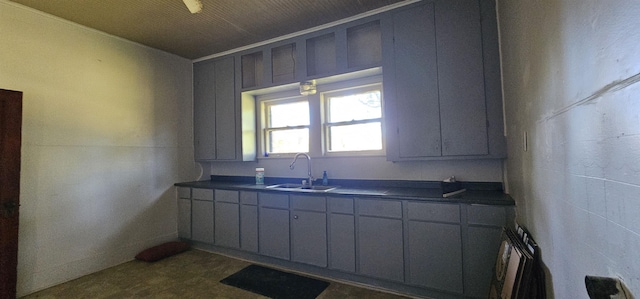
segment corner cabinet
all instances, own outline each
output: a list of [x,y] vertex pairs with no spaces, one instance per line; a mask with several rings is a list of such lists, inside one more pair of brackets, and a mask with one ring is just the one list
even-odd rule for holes
[[439,0],[421,2],[392,12],[385,22],[383,48],[385,54],[383,62],[386,106],[385,111],[387,119],[387,159],[394,161],[438,158],[442,159],[461,158],[503,158],[505,154],[505,142],[503,134],[502,105],[495,10],[491,5],[492,1],[464,0]]
[[237,120],[239,120],[239,112],[236,106],[235,77],[235,60],[233,56],[228,56],[220,59],[210,60],[195,63],[193,67],[194,97],[193,109],[194,113],[194,156],[196,161],[208,161],[221,160],[234,161],[238,159],[237,140]]

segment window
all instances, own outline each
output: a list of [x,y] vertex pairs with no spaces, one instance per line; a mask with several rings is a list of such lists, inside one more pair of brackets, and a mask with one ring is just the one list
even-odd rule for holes
[[260,151],[267,157],[289,157],[298,152],[304,152],[314,156],[384,155],[383,114],[382,84],[380,75],[367,73],[367,76],[336,80],[319,79],[317,85],[317,94],[301,96],[298,84],[284,86],[261,92],[256,97],[261,134],[259,136]]
[[382,112],[381,89],[379,84],[373,86],[350,89],[334,92],[328,92],[323,95],[325,103],[325,120],[326,152],[366,151],[373,150],[382,150]]
[[265,126],[264,133],[266,144],[266,153],[284,153],[309,152],[309,133],[310,119],[308,102],[304,97],[287,100],[280,100],[264,102]]

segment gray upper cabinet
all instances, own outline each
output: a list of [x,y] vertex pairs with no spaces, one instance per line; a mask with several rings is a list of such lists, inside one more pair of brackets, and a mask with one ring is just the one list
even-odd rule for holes
[[390,67],[384,67],[384,82],[388,124],[392,126],[387,132],[389,141],[388,152],[394,159],[441,155],[440,123],[438,95],[438,71],[437,67],[434,18],[434,9],[432,3],[427,3],[412,9],[403,10],[393,14],[393,45],[391,49],[393,55],[389,57]]
[[393,12],[383,31],[384,73],[387,125],[387,154],[389,161],[442,158],[504,158],[504,137],[502,133],[502,115],[496,111],[501,108],[501,95],[498,89],[500,78],[496,36],[495,13],[491,7],[477,0],[439,0],[422,2]]
[[440,115],[442,142],[442,156],[481,155],[488,155],[487,134],[487,124],[484,85],[482,37],[479,2],[475,0],[448,0],[435,2],[435,18],[438,76],[438,87],[440,103]]
[[232,160],[236,160],[238,156],[236,145],[236,120],[239,116],[236,107],[235,80],[235,64],[233,55],[222,58],[195,63],[193,68],[194,76],[194,151],[195,161]]

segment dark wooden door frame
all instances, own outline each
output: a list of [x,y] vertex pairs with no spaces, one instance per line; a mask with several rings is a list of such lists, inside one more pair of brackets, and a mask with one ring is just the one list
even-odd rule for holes
[[12,91],[0,89],[0,298],[16,298],[18,238],[20,179],[21,132],[22,118],[22,92]]

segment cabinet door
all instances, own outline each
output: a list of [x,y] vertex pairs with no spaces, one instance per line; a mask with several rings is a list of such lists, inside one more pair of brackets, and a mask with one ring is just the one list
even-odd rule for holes
[[291,223],[292,261],[305,263],[323,267],[327,267],[327,252],[326,213],[321,212],[299,211],[292,211]]
[[479,0],[449,0],[435,2],[435,19],[437,42],[438,87],[440,106],[440,117],[443,149],[441,153],[445,156],[468,155],[488,155],[487,125],[483,57],[483,50]]
[[240,248],[240,217],[239,204],[235,203],[221,202],[215,201],[215,241],[216,245],[233,248]]
[[464,254],[464,285],[465,295],[476,298],[485,298],[489,292],[489,287],[491,280],[492,272],[499,249],[501,240],[501,228],[497,227],[468,227],[468,238]]
[[215,62],[215,98],[216,102],[215,109],[216,160],[234,160],[237,158],[236,143],[236,114],[234,57],[230,56],[222,59]]
[[221,59],[201,62],[194,64],[194,152],[196,160],[236,160],[236,116],[235,93],[234,56]]
[[180,238],[189,239],[191,238],[191,199],[178,198],[178,235]]
[[240,235],[241,237],[240,248],[244,250],[254,252],[258,252],[258,207],[254,205],[241,205],[241,212]]
[[194,78],[194,101],[193,105],[194,113],[194,155],[196,160],[213,160],[216,158],[215,133],[216,116],[215,109],[215,74],[213,61],[206,61],[194,64],[193,68]]
[[358,221],[359,267],[360,274],[385,279],[402,282],[404,279],[403,236],[403,222],[399,219],[392,219],[360,216]]
[[259,252],[265,255],[288,260],[290,257],[290,244],[289,221],[289,211],[285,210],[262,207],[259,208]]
[[433,3],[427,3],[420,6],[398,12],[393,16],[393,36],[394,40],[393,51],[394,76],[392,90],[396,93],[387,101],[394,101],[389,107],[395,110],[390,112],[394,114],[397,124],[397,128],[392,129],[391,134],[397,134],[397,143],[390,146],[396,147],[399,158],[441,156],[440,121],[438,95],[438,70],[437,66]]
[[214,205],[213,201],[192,200],[192,240],[210,244],[214,244]]
[[330,268],[349,272],[355,272],[355,224],[353,215],[337,214],[330,214],[330,227],[329,232],[330,236],[329,247],[329,254],[330,258],[329,265]]
[[433,223],[429,222],[409,221],[408,228],[409,256],[407,265],[409,269],[408,283],[415,285],[447,291],[451,292],[462,293],[463,289],[462,272],[462,246],[460,225],[456,224]]

